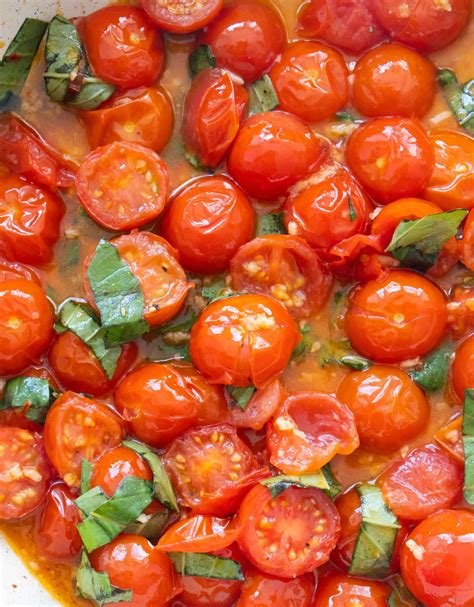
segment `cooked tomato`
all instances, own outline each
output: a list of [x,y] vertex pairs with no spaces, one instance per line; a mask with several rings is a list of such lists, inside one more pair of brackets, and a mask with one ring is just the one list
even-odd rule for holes
[[319,489],[295,487],[289,487],[273,500],[267,487],[258,485],[247,494],[239,510],[239,521],[242,526],[242,534],[238,543],[250,561],[264,573],[284,578],[293,578],[311,571],[327,561],[338,540],[340,529],[339,515],[331,500]]
[[209,45],[216,60],[218,66],[227,69],[241,77],[247,82],[253,82],[268,70],[286,43],[286,34],[285,27],[280,16],[272,6],[259,1],[251,0],[234,0],[225,6],[214,21],[210,23],[198,40],[199,43]]
[[380,118],[364,123],[354,131],[347,142],[346,157],[349,167],[365,189],[380,203],[384,204],[403,197],[418,196],[428,184],[434,168],[434,155],[432,144],[418,119],[400,118]]
[[10,175],[0,179],[0,254],[9,260],[38,265],[51,261],[53,254],[53,247],[59,237],[59,226],[65,211],[64,203],[57,195],[20,177]]
[[81,21],[80,28],[87,55],[94,71],[99,77],[121,88],[126,89],[152,85],[160,76],[165,64],[165,52],[161,34],[153,25],[142,10],[135,7],[123,5],[117,5],[106,7],[90,14]]
[[168,194],[168,173],[167,166],[155,152],[138,144],[125,142],[114,142],[114,143],[98,148],[86,156],[78,172],[76,180],[77,194],[84,209],[99,225],[109,230],[123,231],[142,226],[154,220],[164,208]]
[[451,370],[451,376],[453,387],[460,401],[464,401],[465,390],[469,388],[474,388],[474,335],[471,335],[464,340],[457,348]]
[[228,72],[220,69],[209,69],[202,71],[194,78],[185,100],[181,133],[183,141],[188,153],[203,167],[215,168],[223,159],[238,132],[246,113],[248,101],[248,93],[243,86],[234,82]]
[[251,239],[254,233],[254,212],[249,200],[239,187],[230,180],[221,176],[210,176],[194,180],[177,194],[168,206],[161,228],[162,234],[179,252],[181,262],[186,269],[203,274],[219,273],[228,269],[230,261],[239,248]]
[[251,428],[255,430],[259,430],[263,428],[265,424],[274,414],[286,397],[286,392],[281,382],[277,378],[262,389],[256,391],[244,409],[235,404],[230,403],[230,420],[232,424],[238,428]]
[[293,349],[301,338],[296,324],[283,305],[271,298],[263,295],[238,295],[215,301],[206,307],[192,328],[190,344],[190,354],[195,365],[210,382],[244,387],[252,384],[259,388],[264,387],[281,373],[288,363]]
[[345,376],[337,390],[337,398],[347,405],[354,415],[361,446],[369,450],[381,453],[389,453],[395,451],[418,436],[426,428],[430,415],[430,407],[423,392],[405,372],[392,366],[375,365],[364,371],[355,371]]
[[393,267],[398,267],[398,261],[387,254],[384,254],[385,248],[382,244],[382,239],[380,235],[354,234],[335,245],[330,249],[327,255],[328,265],[335,275],[340,277],[346,281],[353,280],[360,282],[365,282],[371,280],[378,280],[386,277],[389,269]]
[[357,578],[338,573],[333,573],[322,577],[318,583],[315,600],[313,607],[348,607],[353,605],[359,607],[386,607],[388,604],[388,598],[391,593],[391,589],[389,585],[381,581],[367,580]]
[[76,560],[82,549],[82,540],[76,527],[83,517],[74,502],[75,497],[67,485],[63,483],[54,483],[49,490],[41,514],[36,521],[35,532],[35,541],[43,556],[49,561],[60,563],[70,563]]
[[459,415],[447,423],[434,434],[434,438],[437,444],[441,447],[460,464],[464,464],[464,451],[462,435],[462,425],[463,419],[462,415]]
[[450,294],[450,299],[447,305],[448,313],[448,325],[455,338],[458,339],[472,332],[474,328],[474,288],[457,285]]
[[279,111],[275,111],[253,115],[244,124],[238,134],[230,151],[228,162],[229,173],[247,193],[257,198],[270,200],[282,195],[295,183],[319,167],[326,156],[328,151],[326,142],[322,138],[317,138],[305,123],[291,114]]
[[316,580],[314,574],[306,574],[297,578],[284,580],[264,574],[255,569],[247,576],[238,602],[236,607],[311,607],[314,593]]
[[267,470],[259,467],[256,459],[250,450],[237,435],[235,428],[227,424],[219,424],[189,430],[173,442],[165,454],[164,463],[182,504],[197,513],[225,516],[236,511],[242,499],[251,487],[270,474]]
[[82,460],[92,462],[104,451],[120,444],[124,433],[121,419],[112,409],[103,404],[95,402],[81,395],[71,392],[65,392],[54,403],[48,412],[45,423],[44,430],[45,451],[60,476],[69,487],[79,487],[80,483]]
[[117,446],[103,452],[94,462],[90,479],[90,488],[98,486],[109,496],[113,495],[124,478],[131,476],[149,481],[153,480],[153,475],[149,466],[143,458],[138,453],[131,449],[123,446]]
[[86,128],[87,138],[92,149],[119,141],[124,141],[139,144],[159,152],[165,147],[171,137],[174,121],[174,114],[172,102],[169,96],[162,87],[156,88],[140,88],[135,90],[127,91],[115,95],[97,109],[81,112],[80,116]]
[[466,267],[473,271],[474,271],[474,210],[471,210],[464,225],[462,241],[461,246],[461,255],[462,261]]
[[379,480],[385,500],[396,515],[401,518],[411,520],[421,520],[441,509],[451,507],[460,497],[463,480],[463,469],[441,449],[433,444],[411,451],[406,458],[393,462],[382,475]]
[[433,283],[414,272],[397,270],[391,272],[383,279],[376,281],[370,281],[352,291],[346,321],[348,336],[354,348],[363,355],[377,362],[395,362],[424,355],[436,346],[444,334],[447,320],[446,300],[442,291]]
[[446,510],[430,517],[422,522],[412,531],[404,545],[401,556],[401,573],[406,584],[415,597],[431,607],[442,607],[449,605],[460,607],[470,607],[473,601],[474,575],[474,552],[472,548],[472,540],[474,533],[474,513],[461,510]]
[[0,258],[0,282],[25,278],[24,279],[40,284],[40,280],[39,277],[34,270],[29,267],[19,263],[5,261]]
[[223,0],[206,0],[206,2],[198,2],[186,0],[140,0],[140,4],[152,21],[158,25],[161,29],[174,33],[183,34],[193,32],[204,27],[218,14],[222,7]]
[[232,544],[239,536],[240,530],[233,519],[226,519],[203,515],[195,515],[183,519],[175,523],[170,527],[166,531],[161,537],[157,545],[157,549],[169,552],[199,552],[207,553],[225,548]]

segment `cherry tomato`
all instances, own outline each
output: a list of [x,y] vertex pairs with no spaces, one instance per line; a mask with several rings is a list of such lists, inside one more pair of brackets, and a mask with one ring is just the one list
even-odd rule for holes
[[14,175],[10,175],[0,180],[0,254],[9,260],[38,265],[51,261],[53,254],[53,247],[59,238],[59,226],[65,211],[64,203],[58,196],[41,187]]
[[86,128],[87,138],[92,149],[119,141],[124,141],[138,144],[150,148],[156,152],[160,152],[166,145],[171,137],[174,121],[174,114],[172,102],[169,96],[162,87],[156,88],[142,88],[123,92],[112,97],[100,106],[97,110],[81,112],[80,116]]
[[157,545],[157,549],[167,552],[199,552],[207,553],[225,548],[231,545],[239,536],[240,530],[232,519],[226,519],[203,515],[194,515],[176,522],[170,527],[166,531],[161,537]]
[[349,96],[348,76],[349,72],[343,57],[338,51],[323,44],[302,41],[290,45],[283,53],[271,70],[269,74],[278,97],[280,109],[290,112],[309,122],[316,122],[329,117],[347,104]]
[[421,520],[441,509],[451,507],[460,497],[463,480],[463,469],[441,449],[433,444],[412,451],[404,459],[393,462],[382,475],[379,480],[385,500],[397,517],[410,520]]
[[235,140],[228,158],[228,170],[230,174],[248,194],[256,198],[270,200],[282,195],[295,183],[317,169],[326,157],[328,150],[324,140],[317,138],[305,123],[295,116],[281,111],[274,111],[255,115],[246,120]]
[[166,165],[155,152],[138,144],[125,142],[116,142],[98,148],[86,156],[78,172],[76,180],[77,194],[84,209],[98,224],[107,229],[119,231],[125,231],[145,225],[155,219],[164,208],[168,194],[168,170]]
[[345,376],[337,390],[337,398],[349,407],[354,416],[362,447],[379,453],[389,453],[395,451],[418,436],[426,428],[430,415],[430,407],[423,392],[406,373],[396,367],[375,365],[364,371],[355,371]]
[[455,40],[464,28],[469,18],[471,5],[470,0],[451,0],[447,2],[436,0],[410,0],[398,1],[388,0],[379,0],[373,3],[373,9],[376,17],[384,29],[388,31],[395,40],[426,52],[431,52],[446,46]]
[[254,0],[235,0],[226,5],[220,12],[217,18],[209,24],[203,33],[198,39],[198,43],[209,45],[219,67],[229,70],[247,82],[253,82],[269,69],[286,43],[286,35],[285,26],[278,12],[270,5]]
[[41,284],[39,277],[34,270],[29,267],[19,263],[5,261],[0,258],[0,283],[9,280],[24,279],[35,282],[39,285]]
[[81,522],[82,518],[80,511],[74,502],[75,497],[67,485],[63,483],[54,483],[48,491],[42,512],[36,522],[35,531],[35,541],[43,556],[49,561],[60,563],[70,563],[76,561],[82,549],[82,540],[76,526]]
[[206,307],[194,325],[191,332],[190,351],[191,357],[195,365],[207,379],[213,383],[229,384],[242,387],[252,384],[259,388],[264,387],[281,373],[288,363],[293,349],[301,339],[298,328],[284,306],[268,296],[248,294],[230,297],[218,300]]
[[472,548],[472,539],[474,532],[474,513],[460,510],[445,510],[430,517],[423,521],[412,531],[403,547],[401,555],[401,573],[406,584],[415,597],[431,607],[443,607],[447,605],[459,607],[470,607],[473,601],[474,575],[474,552]]
[[251,239],[254,233],[254,212],[246,195],[229,179],[219,176],[211,176],[197,179],[180,191],[168,206],[161,228],[162,234],[179,252],[181,264],[187,269],[201,274],[218,273],[228,269],[230,261],[239,248]]
[[461,255],[462,261],[466,267],[473,271],[474,271],[474,210],[471,210],[468,216],[464,225],[462,242],[461,247]]
[[267,487],[258,485],[247,494],[239,510],[239,520],[242,526],[242,534],[239,540],[239,544],[248,559],[264,573],[284,578],[294,578],[310,571],[326,562],[338,539],[340,531],[339,515],[331,500],[321,490],[291,486],[273,500]]
[[312,574],[308,574],[292,579],[284,580],[266,575],[256,570],[247,576],[238,602],[236,607],[311,607],[315,588],[315,576]]
[[107,545],[94,551],[90,556],[93,568],[97,571],[107,573],[112,585],[132,591],[132,601],[123,601],[119,603],[120,607],[155,607],[166,605],[180,590],[173,564],[167,556],[156,550],[148,540],[140,535],[120,535]]
[[436,75],[434,65],[426,58],[420,54],[399,44],[387,43],[370,50],[358,61],[354,71],[354,78],[352,90],[352,100],[357,110],[363,115],[373,117],[398,115],[410,118],[414,116],[421,118],[431,109],[436,93]]
[[298,15],[297,31],[300,36],[318,38],[334,46],[340,47],[352,54],[357,54],[376,45],[384,39],[384,32],[375,18],[372,9],[372,0],[310,0],[310,2],[301,5],[301,9]]
[[338,573],[333,573],[319,580],[315,600],[313,607],[348,607],[353,605],[359,607],[386,607],[388,604],[388,598],[391,592],[390,586],[384,582],[361,579]]
[[469,388],[474,388],[474,335],[471,335],[464,340],[458,347],[452,364],[451,373],[452,382],[455,392],[460,400],[463,402],[464,398],[465,390]]
[[246,114],[248,102],[248,94],[245,88],[239,84],[234,83],[229,73],[220,69],[209,69],[200,72],[193,80],[185,101],[181,133],[183,141],[188,153],[203,167],[214,168],[222,161],[237,134]]
[[244,410],[235,404],[230,403],[230,420],[232,424],[238,428],[251,428],[255,430],[259,430],[263,428],[265,424],[273,415],[286,398],[286,392],[281,382],[277,378],[262,389],[256,391],[252,397]]
[[103,404],[95,402],[81,395],[71,392],[65,392],[54,403],[48,412],[44,427],[44,437],[46,453],[62,479],[69,487],[79,487],[80,483],[82,460],[92,462],[104,451],[120,444],[124,435],[122,421],[112,409]]
[[424,197],[437,204],[445,211],[457,208],[472,208],[474,204],[474,140],[466,134],[457,131],[443,130],[437,130],[430,134],[430,139],[434,149],[435,159],[434,171],[423,193]]
[[447,319],[446,301],[443,292],[433,283],[414,272],[394,270],[388,273],[386,277],[377,281],[370,281],[354,290],[351,294],[346,321],[348,336],[354,348],[363,355],[377,362],[388,363],[421,356],[433,349],[444,335]]
[[159,77],[163,70],[165,62],[165,52],[161,33],[153,26],[142,9],[124,5],[116,5],[106,7],[92,13],[85,17],[80,26],[83,42],[85,46],[88,58],[95,73],[104,80],[125,89],[152,85]]
[[243,497],[250,488],[269,474],[267,470],[259,467],[256,459],[250,450],[238,437],[235,428],[227,424],[219,424],[190,429],[172,443],[164,457],[165,466],[182,504],[197,513],[225,516],[236,511]]
[[68,331],[57,336],[49,352],[49,360],[52,368],[58,380],[69,390],[86,393],[94,396],[98,396],[112,391],[117,382],[135,361],[137,354],[137,345],[132,342],[123,346],[113,377],[109,379],[92,350],[78,337],[73,333]]
[[448,455],[452,456],[454,460],[462,464],[464,463],[464,451],[462,435],[462,428],[463,416],[459,415],[438,430],[433,437],[437,444],[445,450]]
[[40,356],[48,346],[53,336],[53,324],[54,320],[52,308],[40,286],[34,282],[24,279],[8,280],[0,283],[0,375],[7,375],[17,373],[26,367],[37,362]]
[[143,458],[132,449],[122,446],[117,446],[105,451],[94,462],[90,479],[90,488],[98,486],[109,496],[113,495],[124,478],[132,476],[138,478],[149,481],[153,481],[153,475],[149,466]]
[[223,0],[206,0],[206,2],[198,2],[186,0],[140,0],[140,4],[152,21],[158,25],[161,29],[174,33],[183,34],[193,32],[204,27],[218,14],[222,7]]
[[456,286],[450,294],[450,299],[447,305],[448,313],[448,325],[455,338],[458,339],[474,331],[474,288],[460,286]]

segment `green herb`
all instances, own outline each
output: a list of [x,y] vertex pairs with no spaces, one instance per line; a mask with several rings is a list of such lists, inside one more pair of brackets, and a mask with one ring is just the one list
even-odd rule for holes
[[345,318],[349,304],[348,297],[349,299],[349,294],[353,287],[352,283],[335,292],[331,306],[329,324],[331,335],[336,335],[341,332],[341,326],[340,328],[341,321]]
[[349,212],[349,218],[351,222],[352,222],[356,220],[358,216],[350,195],[348,195],[347,200],[348,200]]
[[206,578],[211,579],[236,580],[243,581],[244,577],[240,563],[234,560],[203,553],[179,552],[171,552],[167,555],[173,562],[178,573],[183,576],[189,576]]
[[191,362],[189,350],[189,343],[182,345],[172,345],[166,344],[161,338],[161,342],[157,344],[155,339],[155,345],[158,347],[149,354],[148,358],[155,362],[171,362],[180,360],[183,361]]
[[251,86],[251,90],[254,99],[250,105],[250,113],[255,114],[264,112],[268,112],[279,106],[279,100],[271,79],[267,73],[263,77],[256,81]]
[[90,479],[92,471],[92,465],[88,460],[83,459],[81,465],[81,476],[80,491],[81,495],[87,493],[90,489]]
[[29,419],[37,423],[44,423],[45,418],[49,408],[57,396],[46,379],[34,377],[20,376],[7,381],[4,388],[3,399],[0,403],[0,409],[15,408],[24,409],[24,416]]
[[78,595],[83,598],[94,601],[100,606],[107,604],[121,602],[132,602],[132,592],[129,590],[124,590],[112,585],[107,573],[100,573],[93,569],[85,551],[83,551],[80,564],[76,572],[76,590]]
[[226,386],[226,390],[230,398],[232,406],[237,406],[244,410],[246,409],[256,390],[255,386],[241,387],[237,387],[228,385],[230,386]]
[[388,603],[389,607],[421,607],[421,604],[417,600],[410,592],[407,588],[401,576],[397,575],[390,580],[393,586],[392,591],[388,598]]
[[84,70],[81,90],[67,101],[68,107],[75,110],[92,110],[98,107],[113,95],[115,91],[115,87],[101,80],[93,75],[90,66],[86,64]]
[[428,357],[424,362],[420,369],[411,371],[409,374],[414,381],[424,389],[428,391],[433,392],[440,390],[445,385],[449,369],[450,361],[453,349],[450,343],[442,346]]
[[197,155],[191,152],[185,148],[183,148],[183,153],[188,163],[194,168],[198,171],[212,173],[213,171],[207,167],[201,164],[201,162]]
[[[273,499],[277,497],[289,487],[294,486],[309,488],[317,488],[323,490],[332,498],[340,492],[340,486],[334,478],[330,468],[326,468],[326,470],[321,470],[314,474],[297,476],[289,475],[278,475],[261,481],[261,484],[268,488]],[[337,486],[337,494],[335,492]]]
[[469,504],[474,504],[474,388],[465,390],[462,431],[464,451],[464,499]]
[[160,333],[163,334],[181,332],[189,332],[194,324],[197,318],[197,314],[193,310],[189,310],[187,314],[182,318],[181,318],[179,322],[174,324],[170,323],[160,326]]
[[80,496],[75,500],[76,505],[82,512],[85,516],[89,516],[92,512],[102,505],[108,501],[108,497],[100,487],[96,486]]
[[300,360],[306,356],[310,352],[312,345],[312,338],[310,334],[310,327],[307,323],[303,325],[298,327],[301,336],[301,340],[293,350],[291,358],[294,361]]
[[447,102],[459,125],[469,132],[474,132],[474,78],[464,84],[460,84],[456,76],[455,72],[449,69],[439,69],[437,76],[438,82],[444,91]]
[[190,54],[189,59],[189,69],[193,77],[195,76],[200,72],[206,69],[212,68],[216,67],[216,60],[214,55],[210,46],[206,45],[200,45]]
[[287,233],[284,221],[284,213],[267,213],[269,214],[262,215],[258,217],[257,230],[256,235],[261,236],[271,234],[287,234]]
[[321,468],[321,471],[324,475],[329,486],[329,489],[325,490],[325,491],[332,500],[342,491],[342,487],[335,477],[332,471],[330,464],[329,463]]
[[415,220],[404,220],[397,226],[390,243],[386,250],[399,260],[403,266],[425,271],[434,264],[445,243],[456,234],[459,226],[467,214],[467,210],[460,209],[432,215]]
[[338,111],[340,112],[336,112],[334,116],[335,116],[336,120],[343,122],[356,122],[356,117],[352,114],[348,112],[344,111]]
[[220,296],[222,292],[228,288],[225,281],[225,276],[216,278],[211,284],[202,287],[201,293],[203,298],[210,300],[214,300]]
[[63,249],[64,253],[64,259],[61,265],[62,270],[65,271],[71,270],[75,266],[77,266],[80,260],[80,242],[78,238],[73,240],[67,240]]
[[137,519],[137,520],[128,525],[124,531],[124,533],[129,534],[140,535],[150,540],[156,540],[161,536],[169,520],[169,513],[166,509],[152,514],[148,514],[142,513]]
[[319,363],[322,368],[330,364],[342,366],[361,371],[369,368],[373,363],[369,360],[359,355],[351,354],[351,343],[347,340],[341,340],[339,341],[329,340],[325,342],[320,350],[319,357]]

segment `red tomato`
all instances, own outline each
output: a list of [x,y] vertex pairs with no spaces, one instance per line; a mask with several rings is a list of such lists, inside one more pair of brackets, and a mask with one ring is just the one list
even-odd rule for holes
[[301,41],[290,45],[283,53],[271,70],[269,74],[278,97],[280,109],[290,112],[309,122],[315,122],[328,118],[347,104],[349,96],[348,76],[349,72],[343,57],[338,51],[319,43]]
[[0,283],[0,375],[15,374],[37,361],[49,344],[53,336],[53,326],[54,318],[52,308],[40,286],[34,282],[24,279],[8,280]]
[[59,228],[61,220],[65,212],[65,205],[58,196],[41,187],[14,175],[0,179],[0,254],[9,260],[38,265],[51,261],[53,254],[53,247],[59,238]]
[[340,47],[352,54],[357,54],[376,45],[384,39],[384,33],[374,16],[372,9],[372,0],[310,0],[310,2],[301,5],[301,10],[298,15],[298,22],[297,31],[300,36],[318,38],[334,46]]
[[134,362],[137,356],[137,347],[135,343],[124,344],[121,354],[117,362],[117,366],[113,377],[109,379],[92,350],[78,337],[74,333],[67,331],[57,337],[49,352],[49,360],[52,368],[58,380],[69,390],[80,392],[96,396],[111,392],[118,381]]
[[154,220],[164,208],[168,194],[168,170],[166,165],[155,152],[138,144],[125,142],[114,142],[114,143],[98,148],[86,156],[77,174],[76,184],[79,201],[89,215],[103,228],[118,231],[124,231],[142,226]]
[[46,457],[40,435],[23,429],[4,426],[0,426],[0,493],[2,497],[0,504],[0,521],[8,521],[24,517],[32,513],[44,500],[51,474],[49,463]]
[[42,555],[49,561],[60,563],[70,563],[76,560],[82,549],[82,540],[76,526],[81,522],[82,518],[80,511],[74,502],[75,497],[67,485],[63,483],[54,483],[49,489],[42,512],[36,522],[35,531],[35,541]]
[[149,481],[153,481],[153,475],[149,466],[143,458],[132,449],[119,445],[103,452],[94,462],[90,479],[90,488],[98,486],[109,496],[113,495],[124,478],[132,476],[138,478]]
[[263,428],[265,424],[274,414],[286,397],[286,392],[281,382],[277,378],[262,389],[255,392],[244,410],[238,406],[230,404],[230,422],[238,428],[251,428],[255,430],[259,430]]
[[210,382],[243,387],[253,384],[258,388],[264,387],[284,370],[289,361],[292,351],[301,338],[296,324],[284,307],[274,299],[263,295],[249,295],[230,296],[219,300],[207,306],[193,326],[191,331],[190,352],[194,364]]
[[123,92],[114,96],[100,106],[97,110],[81,112],[80,116],[86,128],[87,138],[92,149],[119,141],[124,141],[138,144],[150,148],[156,152],[160,152],[166,145],[171,137],[174,121],[174,112],[172,102],[166,91],[162,87],[156,88],[140,88],[135,90]]
[[424,355],[435,347],[444,335],[447,319],[446,301],[443,292],[434,283],[414,272],[394,270],[381,280],[368,282],[352,291],[346,318],[348,336],[354,348],[363,355],[377,362],[389,363]]
[[426,428],[430,415],[430,407],[423,392],[406,373],[396,367],[375,365],[364,371],[355,371],[345,376],[337,390],[337,398],[347,405],[354,415],[361,446],[366,449],[380,453],[389,453],[397,450],[415,438]]
[[165,31],[181,34],[193,32],[204,27],[218,14],[222,7],[223,0],[207,0],[203,3],[186,0],[140,0],[140,4],[152,21]]
[[365,580],[338,573],[332,573],[319,580],[315,600],[313,607],[348,607],[354,605],[354,607],[386,607],[388,604],[388,598],[391,592],[391,588],[388,584],[379,581]]
[[451,0],[447,2],[436,0],[406,0],[402,1],[384,0],[377,0],[373,5],[374,12],[382,27],[388,31],[395,40],[426,52],[431,52],[446,46],[455,40],[464,28],[469,18],[471,4],[470,0]]
[[39,285],[41,284],[39,277],[34,270],[29,267],[19,263],[5,261],[0,258],[0,282],[9,280],[24,279],[35,282]]
[[242,527],[242,534],[239,540],[239,544],[248,559],[264,573],[284,578],[295,578],[318,567],[327,561],[338,540],[340,529],[339,515],[331,500],[319,489],[295,487],[289,487],[276,498],[272,500],[269,489],[259,484],[247,494],[239,510],[239,520]]
[[452,383],[459,400],[464,401],[465,390],[469,388],[474,388],[474,335],[471,335],[464,340],[458,347],[452,364],[451,373]]
[[161,537],[157,545],[157,549],[167,552],[188,552],[207,553],[225,548],[231,545],[239,536],[240,530],[236,525],[234,520],[202,515],[194,515],[176,522],[170,527],[166,531]]
[[79,487],[82,463],[84,459],[92,463],[103,451],[116,446],[121,443],[124,433],[121,419],[112,409],[103,404],[95,402],[81,395],[71,392],[65,392],[54,403],[48,412],[44,427],[44,437],[46,453],[64,482],[71,487]]
[[421,520],[441,509],[451,507],[460,497],[463,481],[463,472],[462,467],[454,461],[441,449],[433,444],[411,451],[406,458],[393,462],[382,475],[379,480],[385,500],[397,517],[410,520]]
[[474,210],[471,210],[464,225],[462,242],[461,249],[461,255],[462,261],[466,267],[473,271],[474,271]]
[[230,174],[248,194],[256,198],[270,200],[282,195],[294,184],[319,167],[328,153],[327,144],[321,139],[316,137],[308,126],[296,116],[280,111],[273,111],[252,116],[246,121],[236,137],[228,158],[228,170]]
[[220,69],[209,69],[200,72],[193,80],[185,101],[181,131],[183,142],[189,154],[193,156],[202,167],[215,168],[223,159],[228,149],[236,136],[245,117],[248,103],[248,94],[245,88],[239,84],[234,83],[229,73]]
[[141,9],[124,5],[106,6],[84,18],[80,26],[82,39],[85,46],[88,58],[95,73],[104,80],[125,89],[152,85],[159,77],[163,70],[165,62],[165,52],[161,34],[153,25]]
[[255,0],[235,0],[226,5],[220,12],[217,18],[209,25],[198,39],[198,43],[209,45],[215,57],[219,67],[227,69],[241,77],[247,82],[253,82],[269,69],[286,43],[286,35],[285,26],[278,12],[271,6]]
[[138,535],[120,535],[111,542],[103,547],[96,550],[90,555],[92,566],[97,571],[107,573],[112,585],[132,591],[132,601],[122,601],[117,604],[121,607],[152,607],[165,606],[180,590],[173,564],[167,556],[156,550],[148,540]]
[[274,297],[297,319],[306,317],[322,308],[329,295],[332,284],[332,277],[329,271],[309,245],[301,237],[279,234],[271,234],[258,237],[241,247],[231,262],[230,269],[233,289],[238,292],[243,291],[260,293]]
[[347,142],[346,157],[349,167],[361,184],[378,202],[385,204],[399,198],[415,196],[421,193],[430,180],[434,166],[434,154],[432,145],[421,124],[417,119],[401,118],[381,118],[364,123],[354,131]]
[[181,190],[168,206],[161,228],[162,234],[179,252],[181,264],[190,271],[205,274],[222,272],[228,269],[230,261],[239,248],[251,239],[254,233],[254,212],[246,195],[230,180],[221,176],[209,176],[195,180]]
[[387,254],[384,254],[385,248],[382,244],[382,240],[380,235],[376,235],[354,234],[331,248],[327,255],[329,267],[336,275],[347,281],[354,280],[361,282],[365,282],[371,280],[378,280],[387,276],[388,270],[392,267],[398,267],[398,261]]
[[363,115],[373,117],[398,115],[410,118],[414,116],[421,118],[431,109],[436,93],[436,75],[434,66],[427,58],[412,50],[397,44],[387,43],[370,50],[358,61],[354,71],[354,78],[352,90],[352,99],[355,107]]
[[315,588],[315,576],[312,574],[308,574],[292,579],[284,580],[266,575],[256,570],[247,576],[238,602],[236,607],[311,607]]
[[197,513],[225,516],[236,511],[243,497],[250,488],[269,474],[267,470],[259,467],[256,459],[250,450],[237,436],[236,429],[228,424],[220,424],[191,429],[175,440],[168,449],[164,458],[165,466],[182,504]]
[[267,446],[272,464],[287,474],[294,475],[315,473],[337,454],[350,454],[360,445],[354,418],[349,408],[330,395],[316,392],[301,392],[292,394],[288,397],[267,426]]
[[474,573],[474,552],[472,548],[472,540],[474,533],[474,513],[460,510],[445,510],[421,522],[411,533],[404,545],[401,555],[401,573],[406,584],[415,597],[431,607],[471,607],[473,603]]
[[450,294],[450,300],[447,305],[448,313],[448,324],[455,338],[458,339],[474,331],[474,288],[460,286],[456,286]]
[[447,423],[436,432],[433,437],[437,444],[445,450],[455,460],[461,464],[464,464],[464,449],[462,435],[462,428],[463,416],[459,415]]

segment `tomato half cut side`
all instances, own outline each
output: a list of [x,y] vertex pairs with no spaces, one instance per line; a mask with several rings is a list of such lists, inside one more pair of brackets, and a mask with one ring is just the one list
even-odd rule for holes
[[157,549],[169,552],[202,552],[207,553],[225,548],[231,545],[237,539],[240,534],[240,530],[233,519],[227,519],[203,515],[194,515],[177,522],[167,529],[165,533],[161,536],[157,545]]
[[193,32],[204,27],[218,14],[221,9],[223,4],[223,0],[208,0],[205,2],[198,2],[186,0],[140,0],[140,4],[151,20],[155,22],[160,28],[166,31],[179,34],[183,34]]
[[262,429],[266,423],[274,414],[286,398],[286,391],[280,380],[275,379],[262,389],[256,391],[244,409],[231,402],[229,408],[230,422],[238,428],[250,428],[257,431]]

